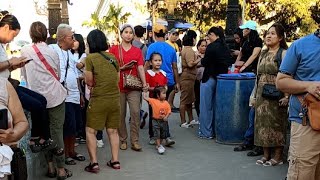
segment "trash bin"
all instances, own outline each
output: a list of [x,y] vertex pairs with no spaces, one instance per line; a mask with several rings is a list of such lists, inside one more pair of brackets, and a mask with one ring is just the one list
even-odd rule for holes
[[216,142],[223,144],[237,144],[242,143],[244,139],[244,135],[248,127],[249,104],[249,100],[250,96],[255,84],[255,73],[241,73],[239,74],[220,74],[217,78],[216,96],[215,105],[215,122]]

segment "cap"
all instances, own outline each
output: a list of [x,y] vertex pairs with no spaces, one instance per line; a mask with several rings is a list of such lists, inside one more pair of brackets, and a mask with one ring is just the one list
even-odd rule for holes
[[244,24],[238,27],[241,29],[247,29],[256,30],[257,26],[257,23],[254,21],[250,21],[252,20],[248,21]]
[[128,24],[123,24],[120,29],[120,33],[121,31],[122,33],[125,28],[130,27],[132,30],[134,34],[135,32],[134,31],[134,27],[132,25]]
[[169,32],[171,34],[175,34],[173,33],[179,34],[179,30],[174,28],[172,28]]
[[163,25],[159,24],[155,24],[153,28],[153,32],[158,33],[160,33],[161,29],[163,33],[166,33],[166,27]]

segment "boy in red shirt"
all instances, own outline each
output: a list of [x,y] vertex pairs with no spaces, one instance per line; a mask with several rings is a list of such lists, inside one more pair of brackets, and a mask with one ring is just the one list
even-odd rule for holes
[[167,137],[168,118],[171,113],[171,107],[167,101],[165,100],[166,98],[166,87],[162,86],[157,86],[153,91],[153,96],[156,98],[149,98],[147,93],[144,92],[143,95],[144,99],[149,103],[152,108],[152,116],[153,137],[156,141],[156,150],[157,148],[159,154],[163,154],[165,152],[165,148],[161,144],[163,140],[167,138],[166,135]]

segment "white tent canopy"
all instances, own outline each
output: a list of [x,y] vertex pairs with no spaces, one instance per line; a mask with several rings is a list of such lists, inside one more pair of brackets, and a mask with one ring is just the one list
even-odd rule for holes
[[[139,24],[143,27],[146,28],[148,26],[152,26],[152,19],[148,18],[145,23]],[[165,20],[158,18],[157,20],[156,18],[156,23],[159,24],[166,26],[168,26],[168,22]]]

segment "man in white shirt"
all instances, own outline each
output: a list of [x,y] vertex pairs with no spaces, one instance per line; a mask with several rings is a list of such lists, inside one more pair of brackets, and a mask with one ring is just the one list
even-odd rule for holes
[[66,108],[64,128],[64,134],[65,156],[65,163],[68,165],[73,165],[77,163],[73,160],[83,161],[86,160],[84,156],[75,152],[74,146],[76,139],[76,135],[77,131],[76,126],[76,122],[80,120],[81,116],[81,108],[80,104],[82,105],[84,101],[81,91],[79,83],[78,74],[76,66],[77,61],[71,52],[71,50],[74,44],[74,34],[71,27],[66,24],[60,24],[57,29],[57,44],[49,45],[58,53],[60,61],[60,73],[61,71],[60,82],[66,87],[68,94],[66,100]]

